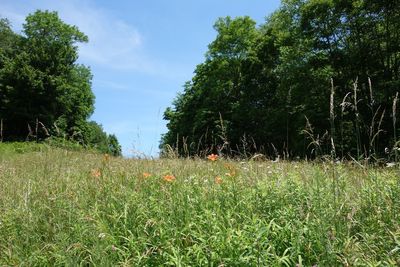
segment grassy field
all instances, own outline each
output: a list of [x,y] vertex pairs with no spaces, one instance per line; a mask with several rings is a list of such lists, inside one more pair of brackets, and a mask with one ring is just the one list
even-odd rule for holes
[[363,168],[357,165],[343,164],[292,162],[206,160],[202,159],[192,160],[129,160],[84,152],[62,150],[34,144],[0,144],[0,266],[75,266],[79,265],[114,266],[360,266],[400,266],[400,177],[398,168]]

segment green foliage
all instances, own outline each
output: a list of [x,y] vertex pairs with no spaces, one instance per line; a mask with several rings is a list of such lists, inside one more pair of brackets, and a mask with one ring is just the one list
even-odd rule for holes
[[62,116],[68,117],[69,122],[66,126],[71,127],[80,120],[86,120],[93,110],[94,97],[90,87],[91,74],[85,67],[74,64],[78,57],[76,42],[86,42],[88,38],[74,26],[70,26],[61,21],[56,12],[37,11],[27,17],[23,29],[24,35],[18,37],[21,41],[17,43],[15,51],[5,63],[1,70],[2,78],[1,85],[5,102],[2,118],[4,120],[5,130],[4,137],[11,139],[24,139],[27,135],[27,125],[33,128],[38,119],[46,128],[51,128],[56,120]]
[[[314,140],[318,140],[321,152],[329,154],[332,149],[332,139],[340,149],[339,154],[370,158],[384,155],[384,147],[393,147],[397,130],[393,123],[395,112],[391,112],[394,98],[400,87],[400,7],[398,1],[373,1],[285,0],[277,11],[267,18],[265,23],[257,28],[250,18],[220,18],[215,25],[218,37],[210,44],[204,63],[199,64],[191,81],[185,84],[184,90],[165,112],[165,119],[169,121],[167,133],[162,137],[161,148],[167,145],[176,149],[180,155],[194,154],[204,151],[211,150],[233,155],[260,152],[273,156],[277,153],[292,157],[315,156],[315,150],[310,147],[308,137],[302,134],[308,119],[313,128]],[[330,108],[331,79],[333,79],[334,92],[333,107]],[[332,125],[328,120],[336,117]],[[354,91],[354,82],[358,87]]]
[[94,121],[88,121],[90,122],[85,122],[77,127],[74,132],[74,139],[79,141],[82,145],[89,148],[93,148],[103,153],[106,153],[115,156],[121,156],[121,148],[115,135],[109,135],[105,133],[101,125],[100,125]]
[[62,139],[72,139],[72,142],[79,141],[86,146],[98,148],[102,152],[120,155],[120,149],[117,141],[113,135],[110,141],[99,125],[87,121],[94,110],[94,95],[91,89],[92,74],[89,68],[76,62],[78,58],[78,43],[87,42],[89,38],[75,26],[68,25],[61,20],[56,12],[38,11],[27,16],[23,29],[23,35],[19,35],[13,32],[7,20],[0,19],[0,116],[3,126],[2,137],[6,140],[25,140],[33,137],[38,141],[46,138],[50,135],[56,136]]
[[[231,145],[234,149],[240,136],[235,135],[238,131],[238,127],[247,127],[242,123],[250,117],[237,116],[239,112],[245,115],[248,108],[258,108],[249,106],[244,107],[243,101],[251,101],[253,90],[265,91],[265,85],[261,86],[254,82],[251,87],[247,86],[253,80],[248,80],[248,73],[254,69],[259,70],[257,52],[253,48],[259,39],[259,34],[255,27],[255,22],[248,17],[232,19],[228,17],[217,21],[214,27],[218,32],[218,36],[215,41],[210,44],[205,62],[197,66],[194,77],[191,82],[185,84],[184,93],[178,96],[174,102],[174,109],[168,108],[164,115],[165,119],[170,120],[168,127],[170,131],[163,137],[162,145],[180,143],[184,140],[189,146],[187,150],[191,153],[206,149],[230,149]],[[229,134],[230,140],[223,140],[225,133]]]
[[[400,179],[398,167],[373,169],[347,164],[320,164],[301,162],[224,161],[206,162],[202,160],[128,160],[120,158],[108,158],[101,155],[52,148],[39,151],[26,149],[24,153],[12,153],[5,157],[0,153],[0,265],[9,266],[83,266],[252,266],[396,266],[400,264]],[[13,144],[0,144],[0,152],[10,151]],[[177,177],[172,183],[162,179],[167,174]]]
[[122,151],[120,146],[118,140],[114,134],[112,134],[108,136],[108,153],[109,153],[114,156],[121,156]]
[[44,145],[45,144],[40,144],[33,142],[12,142],[14,143],[10,143],[4,144],[5,143],[0,143],[0,153],[1,157],[0,158],[1,160],[5,160],[10,157],[19,154],[31,153],[36,152],[43,152],[47,150],[49,148]]
[[5,19],[0,19],[0,114],[4,114],[6,106],[9,101],[5,96],[9,94],[10,88],[4,85],[4,81],[5,75],[3,71],[4,66],[10,61],[10,59],[15,52],[15,46],[17,46],[19,39],[17,35],[11,30],[10,23]]

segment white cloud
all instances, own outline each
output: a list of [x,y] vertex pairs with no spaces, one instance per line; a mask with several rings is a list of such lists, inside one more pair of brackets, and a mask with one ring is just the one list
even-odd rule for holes
[[20,30],[25,17],[37,9],[44,9],[57,11],[61,19],[69,24],[75,25],[89,37],[89,43],[85,44],[80,44],[80,62],[91,65],[96,64],[105,66],[109,68],[131,70],[141,70],[147,72],[153,72],[154,67],[143,55],[143,37],[139,31],[134,27],[119,19],[114,17],[111,13],[94,5],[92,1],[81,1],[77,0],[65,1],[61,1],[41,0],[29,2],[12,2],[7,0],[0,3],[0,15],[9,19],[17,30]]
[[95,1],[89,0],[73,0],[65,1],[43,0],[29,1],[7,0],[2,0],[0,3],[0,15],[9,18],[16,30],[20,30],[26,16],[38,9],[54,11],[57,11],[61,19],[69,24],[75,25],[90,38],[88,43],[79,45],[80,62],[92,66],[100,66],[107,69],[122,71],[134,71],[169,79],[183,81],[188,79],[188,66],[183,66],[179,63],[165,62],[161,60],[152,58],[145,48],[145,37],[138,29],[124,21],[116,17],[108,10],[95,5]]
[[129,87],[127,85],[111,81],[105,80],[98,79],[94,80],[94,85],[99,88],[110,89],[116,91],[125,91],[129,90]]

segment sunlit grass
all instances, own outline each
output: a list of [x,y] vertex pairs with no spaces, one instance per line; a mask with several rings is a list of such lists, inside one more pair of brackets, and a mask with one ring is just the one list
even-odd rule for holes
[[17,154],[13,145],[0,144],[0,213],[0,265],[50,266],[59,265],[93,265],[106,266],[117,265],[140,266],[295,266],[333,266],[398,265],[400,257],[400,178],[397,168],[365,169],[347,164],[288,162],[227,161],[220,158],[189,160],[127,160],[95,154],[54,149],[43,146],[22,147]]

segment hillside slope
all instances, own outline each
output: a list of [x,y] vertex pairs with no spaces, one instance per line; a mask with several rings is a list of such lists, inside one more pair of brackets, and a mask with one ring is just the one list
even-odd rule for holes
[[215,160],[129,160],[91,153],[78,152],[33,145],[28,149],[16,149],[14,144],[0,144],[0,265],[47,266],[67,265],[184,266],[295,266],[374,265],[400,265],[400,177],[396,168],[368,169],[343,164],[288,162],[225,161],[219,158]]

